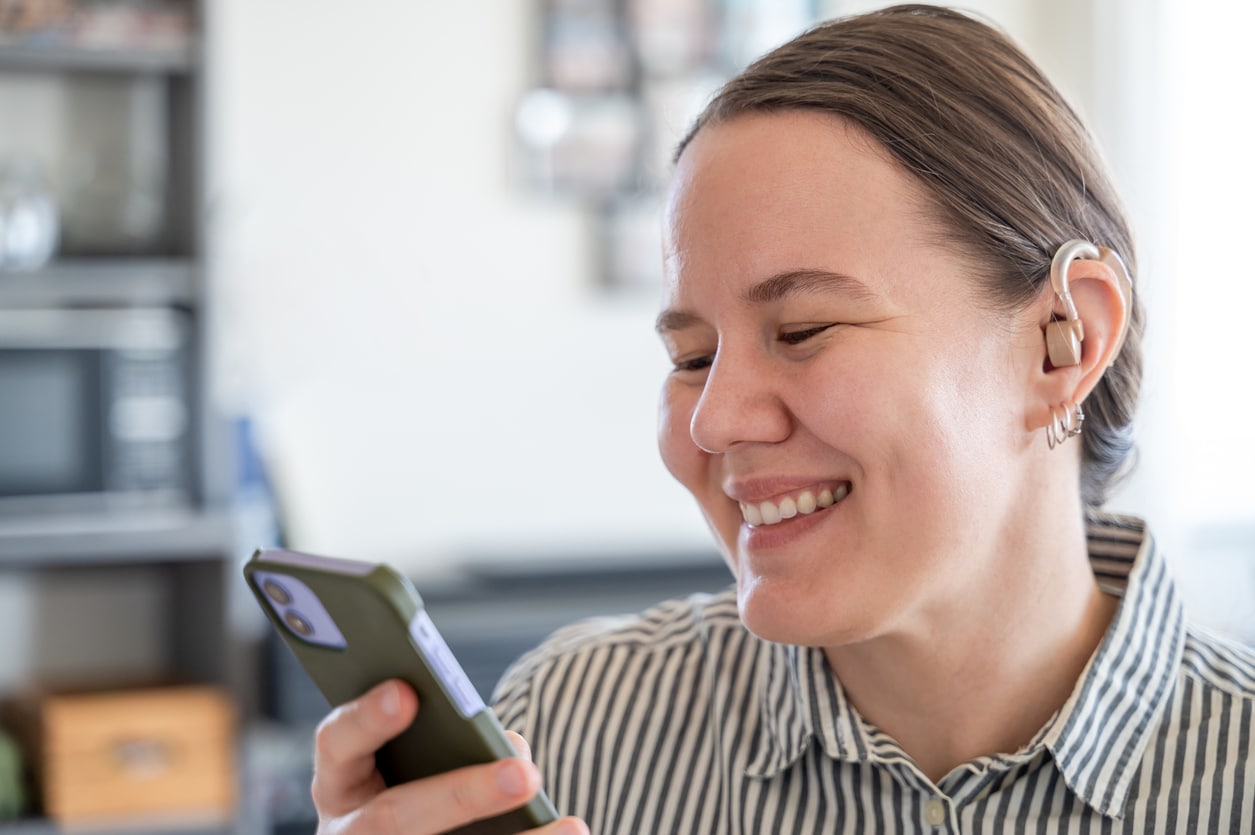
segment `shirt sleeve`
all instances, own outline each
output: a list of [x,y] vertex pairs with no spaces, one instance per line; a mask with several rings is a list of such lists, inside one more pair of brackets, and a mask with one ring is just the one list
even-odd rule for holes
[[494,711],[503,727],[520,734],[532,744],[535,731],[533,685],[538,667],[541,663],[540,650],[534,650],[516,661],[505,673],[495,688],[492,700]]

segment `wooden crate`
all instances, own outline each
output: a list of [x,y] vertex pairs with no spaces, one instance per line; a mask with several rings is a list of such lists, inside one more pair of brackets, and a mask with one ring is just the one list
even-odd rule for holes
[[234,744],[235,707],[221,689],[205,686],[187,686],[101,692],[47,693],[23,701],[20,720],[34,763],[35,781],[46,815],[65,824],[160,813],[183,813],[226,818],[233,814],[236,800],[236,770]]

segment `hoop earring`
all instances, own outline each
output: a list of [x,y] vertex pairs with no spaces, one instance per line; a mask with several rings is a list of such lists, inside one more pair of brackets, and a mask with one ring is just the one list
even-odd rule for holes
[[1052,405],[1049,409],[1052,418],[1046,427],[1046,435],[1049,449],[1053,449],[1068,439],[1082,434],[1085,416],[1080,403],[1071,408],[1069,403],[1062,403],[1058,412]]
[[1066,439],[1066,435],[1056,435],[1057,428],[1063,424],[1054,406],[1049,407],[1050,415],[1050,419],[1045,428],[1046,436],[1048,444],[1048,448],[1052,450]]

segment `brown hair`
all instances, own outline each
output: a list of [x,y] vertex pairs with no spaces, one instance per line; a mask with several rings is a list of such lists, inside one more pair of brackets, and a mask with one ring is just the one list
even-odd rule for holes
[[[973,263],[995,309],[1011,310],[1037,299],[1057,247],[1072,238],[1083,238],[1119,252],[1133,276],[1137,267],[1129,225],[1095,144],[1073,110],[1044,75],[1002,32],[963,14],[935,6],[903,5],[818,25],[755,62],[718,91],[679,146],[677,159],[700,128],[751,112],[798,109],[830,113],[858,123],[918,179],[935,205],[951,246]],[[1099,507],[1116,480],[1128,471],[1133,453],[1132,420],[1141,380],[1143,311],[1135,295],[1129,330],[1120,356],[1085,402],[1081,490],[1086,506]]]

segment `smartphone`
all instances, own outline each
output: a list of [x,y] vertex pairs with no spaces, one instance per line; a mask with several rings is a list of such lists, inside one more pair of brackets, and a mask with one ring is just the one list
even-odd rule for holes
[[[376,753],[377,768],[389,786],[463,767],[517,755],[494,714],[478,694],[426,612],[422,601],[409,579],[386,564],[316,556],[283,549],[259,549],[244,565],[245,578],[272,624],[331,705],[336,706],[356,698],[386,679],[403,679],[416,690],[421,706],[413,724]],[[511,835],[555,820],[559,817],[543,791],[519,809],[457,829],[458,835]]]

